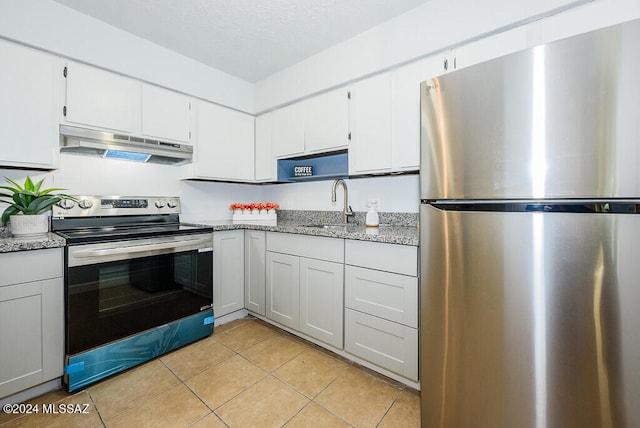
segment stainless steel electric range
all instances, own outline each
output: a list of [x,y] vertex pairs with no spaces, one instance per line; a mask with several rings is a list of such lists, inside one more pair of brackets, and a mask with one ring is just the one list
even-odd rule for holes
[[212,286],[213,280],[213,231],[211,227],[180,223],[180,199],[173,197],[76,196],[78,203],[66,200],[53,208],[52,230],[68,240],[65,250],[65,283],[66,345],[65,382],[69,391],[77,390],[105,377],[117,373],[209,335],[213,332]]

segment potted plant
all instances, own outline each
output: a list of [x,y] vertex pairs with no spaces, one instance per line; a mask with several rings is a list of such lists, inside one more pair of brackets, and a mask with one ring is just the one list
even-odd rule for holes
[[[12,235],[20,237],[25,237],[41,235],[49,231],[48,215],[44,212],[48,210],[55,204],[64,199],[76,200],[71,196],[63,194],[53,194],[52,192],[65,189],[59,188],[40,189],[44,180],[43,179],[34,184],[30,177],[26,178],[23,186],[5,176],[5,180],[13,186],[0,186],[0,201],[8,204],[0,219],[3,225],[10,223]],[[8,194],[2,191],[8,191]]]

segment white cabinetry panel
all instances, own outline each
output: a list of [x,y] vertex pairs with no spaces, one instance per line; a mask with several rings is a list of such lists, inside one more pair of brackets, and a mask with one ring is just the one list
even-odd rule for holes
[[250,181],[254,179],[254,120],[253,116],[207,102],[198,101],[197,110],[197,158],[194,163],[195,173],[197,177],[215,178],[225,180]]
[[[0,335],[0,349],[2,353],[2,364],[0,364],[0,397],[4,397],[62,376],[63,372],[64,346],[64,293],[62,273],[63,259],[62,249],[49,249],[0,254],[0,271],[6,274],[0,278],[0,326],[11,326]],[[42,266],[42,270],[31,268],[34,266]]]
[[345,306],[363,312],[416,328],[418,327],[418,281],[417,277],[408,276],[351,266],[345,266]]
[[368,361],[381,366],[412,380],[418,380],[418,330],[396,323],[349,309],[345,309],[345,350]]
[[152,85],[142,84],[142,134],[146,136],[162,139],[167,139],[185,142],[190,142],[190,118],[191,102],[190,98],[185,95]]
[[66,115],[67,121],[70,122],[129,133],[140,133],[141,95],[141,82],[113,73],[81,64],[73,63],[67,63]]
[[391,171],[391,164],[392,129],[391,122],[391,74],[387,72],[355,83],[352,88],[351,93],[350,120],[351,140],[349,147],[349,175]]
[[261,315],[265,316],[266,268],[266,232],[254,230],[245,230],[245,308]]
[[62,72],[55,57],[41,53],[31,49],[0,40],[0,56],[3,60],[0,70],[0,165],[45,168],[55,168],[59,143],[58,136],[58,118],[62,107],[58,101],[58,78]]
[[298,330],[299,320],[299,308],[300,268],[299,257],[285,254],[275,253],[267,251],[266,284],[267,297],[266,316],[271,319],[285,326]]
[[349,142],[348,138],[349,128],[349,109],[348,90],[344,88],[340,88],[311,98],[304,102],[306,114],[305,125],[305,153],[312,153],[324,152],[347,148]]
[[277,181],[277,168],[275,159],[272,153],[272,131],[273,113],[266,113],[256,117],[255,122],[255,181]]
[[346,240],[345,245],[345,263],[350,265],[366,267],[373,269],[413,276],[417,276],[418,256],[417,247],[413,246],[353,240]]
[[267,250],[272,251],[289,254],[299,255],[299,256],[323,260],[344,263],[344,239],[305,235],[301,235],[282,233],[274,233],[272,232],[267,234]]
[[401,171],[418,170],[420,166],[420,83],[423,81],[443,73],[441,55],[434,55],[425,59],[408,64],[393,71],[392,76],[392,92],[393,96],[392,105],[392,171]]
[[233,230],[231,231],[224,231],[214,232],[213,246],[214,268],[213,298],[215,316],[219,317],[244,308],[244,230]]
[[343,276],[344,264],[304,258],[300,258],[300,331],[340,349],[343,347]]
[[274,158],[295,156],[304,153],[304,125],[304,104],[299,102],[279,109],[272,112],[272,154]]

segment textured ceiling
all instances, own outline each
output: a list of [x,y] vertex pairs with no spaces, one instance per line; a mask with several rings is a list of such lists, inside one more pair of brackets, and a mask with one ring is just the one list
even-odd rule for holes
[[420,5],[428,0],[54,0],[59,3],[174,51],[250,82],[255,82],[310,56]]

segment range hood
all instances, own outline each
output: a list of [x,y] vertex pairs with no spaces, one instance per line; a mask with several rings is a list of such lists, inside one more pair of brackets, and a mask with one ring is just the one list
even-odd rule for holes
[[193,147],[189,145],[144,138],[84,128],[60,125],[60,152],[103,157],[169,165],[181,165],[192,161],[193,153]]

